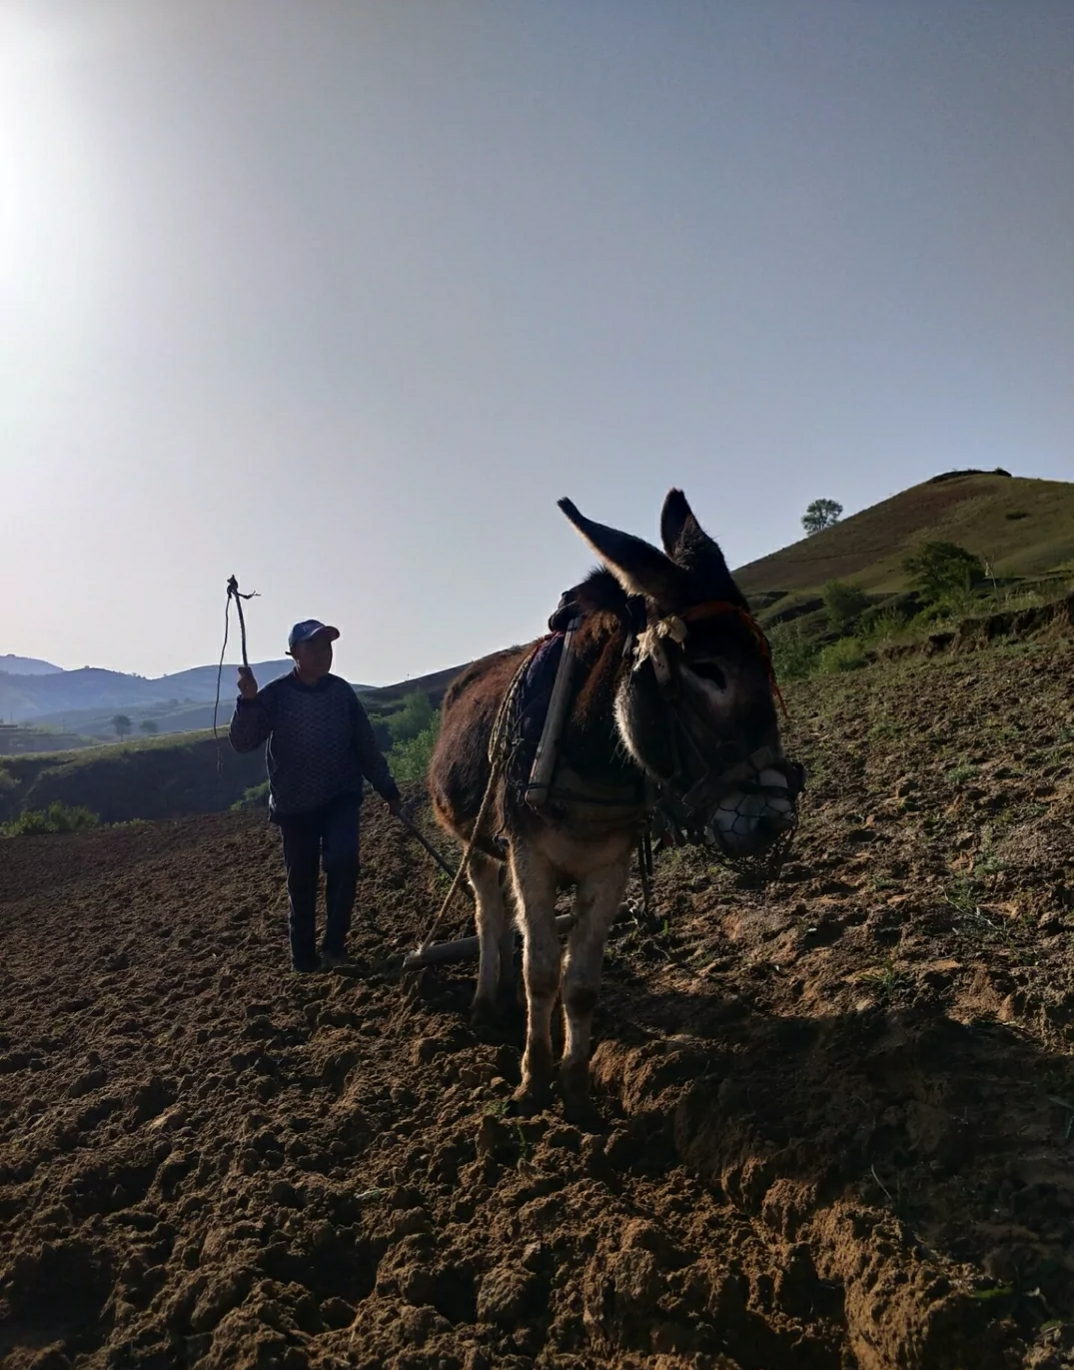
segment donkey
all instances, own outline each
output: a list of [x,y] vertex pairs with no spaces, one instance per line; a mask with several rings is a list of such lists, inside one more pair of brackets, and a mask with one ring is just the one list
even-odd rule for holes
[[[550,1024],[557,997],[562,994],[565,1042],[558,1082],[567,1118],[592,1125],[596,1114],[589,1100],[589,1046],[605,943],[624,896],[633,852],[657,794],[699,820],[728,856],[758,855],[794,825],[801,771],[783,756],[773,696],[774,683],[766,644],[717,544],[703,531],[682,492],[673,488],[665,499],[660,523],[664,550],[586,518],[565,498],[558,505],[603,563],[575,591],[574,688],[563,730],[550,804],[536,812],[501,769],[494,773],[488,750],[501,704],[534,647],[514,647],[479,660],[457,676],[444,698],[440,736],[430,764],[429,789],[438,822],[472,847],[467,874],[475,895],[480,950],[474,1019],[492,1021],[514,998],[514,926],[506,908],[502,878],[505,861],[523,936],[527,1031],[517,1103],[524,1112],[542,1109],[549,1103],[555,1076]],[[573,885],[576,894],[564,968],[555,923],[556,891]],[[473,832],[491,775],[494,823]]]

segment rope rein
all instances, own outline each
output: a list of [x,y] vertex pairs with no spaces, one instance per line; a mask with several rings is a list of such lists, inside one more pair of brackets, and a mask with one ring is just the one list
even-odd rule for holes
[[469,863],[495,795],[497,783],[507,762],[510,749],[508,720],[526,673],[538,649],[543,644],[539,643],[520,664],[497,710],[490,735],[488,754],[490,769],[488,780],[471,834],[451,885],[418,951],[424,952],[432,943],[468,870]]

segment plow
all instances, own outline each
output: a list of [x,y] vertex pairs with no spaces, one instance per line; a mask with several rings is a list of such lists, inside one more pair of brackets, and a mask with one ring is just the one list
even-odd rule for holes
[[[476,934],[464,938],[436,943],[427,937],[426,942],[405,956],[401,967],[404,972],[417,971],[431,966],[459,963],[475,959],[479,955],[480,939]],[[397,816],[409,836],[416,840],[442,871],[451,878],[454,887],[457,881],[473,901],[473,894],[459,879],[459,873],[425,836],[405,811]],[[568,932],[576,921],[574,913],[566,913],[556,917],[556,933]],[[619,917],[627,917],[633,914],[632,906],[624,904]]]

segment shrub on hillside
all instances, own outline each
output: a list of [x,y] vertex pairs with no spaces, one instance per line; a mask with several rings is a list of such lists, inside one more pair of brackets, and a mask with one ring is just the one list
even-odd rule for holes
[[401,707],[387,719],[393,747],[412,741],[428,730],[437,718],[437,714],[428,697],[423,691],[415,690],[403,699]]
[[942,541],[930,541],[924,543],[904,560],[903,567],[913,583],[927,600],[934,604],[957,602],[967,599],[973,587],[985,578],[984,565],[978,556],[958,544]]
[[772,654],[773,668],[778,681],[792,681],[806,678],[814,668],[818,654],[818,647],[807,638],[797,622],[777,624],[768,636]]
[[825,586],[823,592],[823,600],[829,624],[832,630],[840,634],[846,633],[869,607],[870,603],[869,596],[857,586],[839,581],[832,581]]
[[86,830],[98,826],[100,817],[84,806],[69,806],[59,800],[54,800],[49,806],[47,811],[35,810],[26,810],[14,821],[0,828],[3,835],[9,837],[53,833],[67,833]]
[[247,788],[240,799],[230,806],[235,811],[250,809],[254,809],[267,806],[269,798],[269,782],[266,780],[261,783]]
[[399,743],[392,749],[388,757],[389,764],[393,775],[397,781],[423,780],[427,774],[430,760],[439,732],[439,715],[434,715],[432,723],[423,731],[417,735]]
[[392,739],[387,717],[379,712],[367,709],[367,714],[378,746],[383,751],[387,752],[392,747]]
[[863,615],[858,625],[855,636],[866,648],[890,641],[906,631],[908,626],[906,619],[896,608],[888,607],[867,615]]
[[868,658],[863,646],[854,636],[839,640],[827,646],[819,653],[818,668],[824,674],[843,672],[858,669],[866,665]]

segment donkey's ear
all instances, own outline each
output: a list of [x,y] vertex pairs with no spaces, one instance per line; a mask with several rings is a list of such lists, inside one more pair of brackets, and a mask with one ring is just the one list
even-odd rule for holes
[[745,605],[746,601],[735,583],[719,546],[700,526],[682,491],[672,488],[666,496],[661,516],[661,535],[668,557],[702,585],[706,594]]
[[699,526],[683,492],[676,488],[672,488],[665,498],[660,521],[661,535],[665,551],[670,558],[674,559],[680,543],[688,526],[693,530],[700,531]]
[[644,596],[666,610],[678,608],[688,597],[688,578],[678,566],[660,551],[643,540],[587,519],[568,498],[558,500],[559,507],[616,578],[627,593]]

